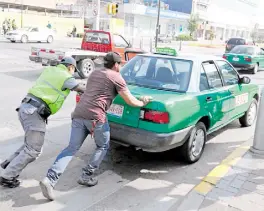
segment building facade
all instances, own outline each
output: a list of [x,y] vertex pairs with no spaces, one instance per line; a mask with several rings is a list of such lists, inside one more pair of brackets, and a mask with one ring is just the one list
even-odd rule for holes
[[201,20],[199,25],[198,36],[201,39],[206,39],[209,35],[209,31],[214,30],[215,38],[221,40],[226,40],[231,37],[239,37],[250,38],[251,31],[254,27],[259,21],[258,13],[258,9],[260,5],[260,0],[204,0],[194,0],[194,4],[193,13],[198,14]]

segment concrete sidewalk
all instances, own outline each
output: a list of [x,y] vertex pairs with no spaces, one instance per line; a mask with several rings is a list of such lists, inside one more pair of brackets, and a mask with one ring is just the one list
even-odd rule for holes
[[253,140],[250,140],[238,148],[219,165],[212,170],[188,195],[181,205],[176,207],[172,207],[169,211],[210,211],[214,210],[215,211],[219,210],[224,211],[260,211],[264,210],[264,158],[253,154],[249,150]]

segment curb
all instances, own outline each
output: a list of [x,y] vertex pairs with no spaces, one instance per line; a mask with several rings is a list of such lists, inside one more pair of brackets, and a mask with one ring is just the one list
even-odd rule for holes
[[249,141],[251,141],[253,137],[241,145],[237,148],[218,165],[205,176],[200,183],[193,188],[188,194],[184,200],[182,201],[177,210],[183,211],[184,210],[190,210],[186,208],[190,206],[190,202],[195,201],[198,199],[199,203],[195,207],[195,209],[192,208],[191,210],[198,210],[199,206],[203,202],[204,198],[217,184],[229,171],[234,166],[239,162],[246,153],[250,150]]
[[205,195],[209,193],[216,185],[228,172],[231,168],[232,166],[236,165],[241,158],[249,151],[250,147],[248,144],[243,144],[236,149],[227,157],[217,166],[212,170],[211,170],[207,176],[205,176],[199,184],[195,186],[193,190],[200,194]]

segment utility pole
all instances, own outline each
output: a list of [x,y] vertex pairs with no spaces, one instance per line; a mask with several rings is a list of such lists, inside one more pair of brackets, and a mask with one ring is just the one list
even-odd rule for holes
[[21,0],[21,29],[23,26],[23,0]]
[[101,4],[100,0],[97,0],[97,4],[96,4],[97,6],[98,7],[94,9],[97,10],[96,19],[96,30],[99,30],[100,28],[100,12],[101,6],[100,2]]
[[160,13],[161,0],[158,0],[158,15],[157,19],[156,32],[155,47],[156,48],[157,48],[158,40],[159,31],[159,27]]
[[263,143],[264,132],[263,127],[264,129],[264,109],[263,111],[264,103],[264,89],[262,89],[261,92],[260,102],[258,112],[258,116],[256,124],[255,133],[253,144],[253,145],[250,150],[253,153],[261,155],[264,155],[264,141]]

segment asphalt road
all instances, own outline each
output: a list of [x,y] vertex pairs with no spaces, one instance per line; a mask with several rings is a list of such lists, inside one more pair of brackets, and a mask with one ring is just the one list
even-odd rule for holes
[[[94,211],[142,211],[168,210],[171,206],[181,202],[186,195],[200,180],[204,176],[225,158],[238,146],[253,136],[254,127],[246,128],[241,128],[237,121],[210,136],[203,155],[200,161],[192,165],[186,165],[176,151],[154,154],[146,153],[129,148],[123,148],[111,149],[104,161],[98,173],[99,177],[99,184],[92,188],[80,187],[76,182],[85,163],[89,158],[95,147],[93,140],[89,137],[66,171],[61,180],[56,187],[56,202],[47,202],[41,194],[38,181],[42,179],[57,155],[67,144],[69,140],[70,124],[70,115],[75,105],[75,95],[73,92],[66,101],[61,111],[50,119],[46,136],[46,140],[42,155],[36,162],[29,165],[21,175],[22,183],[21,187],[12,190],[0,188],[0,211],[54,210],[73,211],[85,210]],[[0,114],[0,162],[17,149],[23,142],[23,132],[17,117],[15,110],[30,87],[42,71],[42,67],[28,61],[31,46],[48,46],[54,48],[63,46],[78,47],[80,40],[65,39],[50,45],[46,44],[27,44],[0,42],[0,62],[1,66],[0,73],[0,97],[1,101]],[[182,53],[198,53],[222,55],[223,49],[206,49],[194,47],[183,46]],[[260,71],[257,75],[249,75],[254,83],[264,85],[264,73]]]

